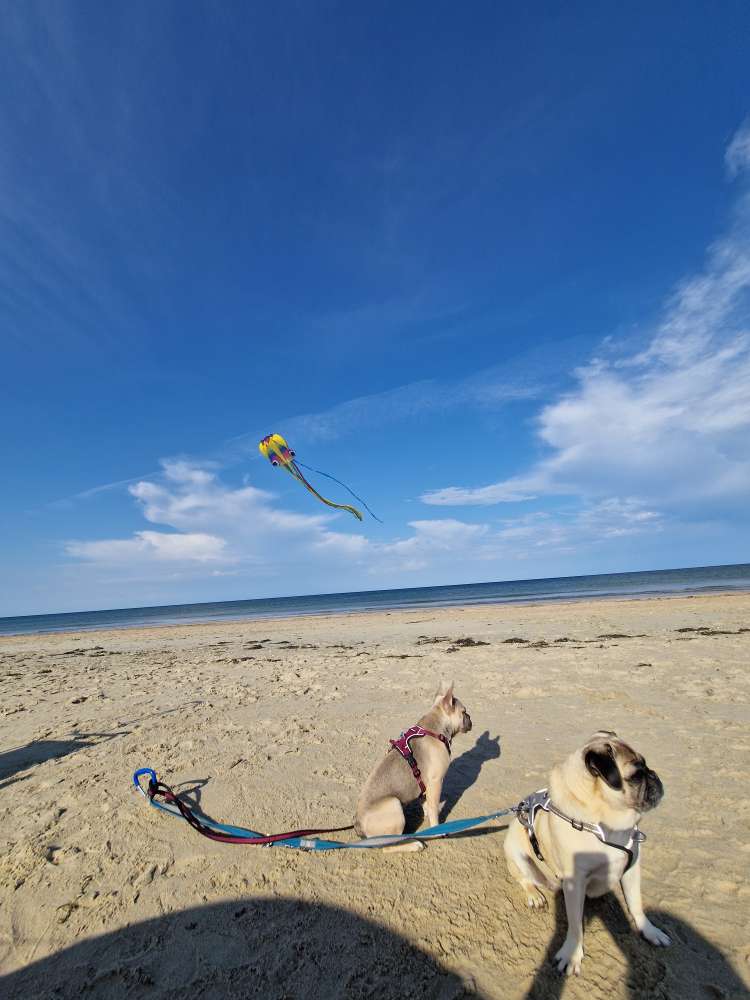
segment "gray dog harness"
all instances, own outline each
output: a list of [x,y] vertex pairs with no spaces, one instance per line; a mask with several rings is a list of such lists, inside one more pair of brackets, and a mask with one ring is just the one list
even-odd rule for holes
[[638,861],[640,845],[646,839],[646,835],[635,826],[626,846],[614,843],[606,839],[604,831],[600,825],[577,820],[566,815],[551,802],[547,789],[541,789],[521,801],[514,809],[520,823],[526,829],[531,846],[538,860],[545,862],[534,827],[540,810],[550,813],[570,824],[574,830],[587,832],[592,834],[605,845],[625,852],[629,858],[623,875]]

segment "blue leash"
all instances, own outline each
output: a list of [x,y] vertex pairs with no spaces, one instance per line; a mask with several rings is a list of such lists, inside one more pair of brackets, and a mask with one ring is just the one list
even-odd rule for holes
[[[484,816],[448,821],[415,833],[374,837],[348,842],[301,836],[282,837],[264,846],[280,846],[310,851],[326,851],[342,849],[365,849],[382,847],[411,840],[435,839],[456,834],[516,812],[517,807],[511,807]],[[154,770],[150,768],[141,768],[134,773],[132,781],[137,791],[146,798],[152,806],[182,820],[187,818],[180,809],[158,801],[154,797],[155,790],[165,786],[160,786]],[[219,823],[201,816],[199,824],[221,834],[250,842],[268,839],[262,834],[245,828]],[[144,788],[140,780],[146,774],[149,778],[148,793]]]

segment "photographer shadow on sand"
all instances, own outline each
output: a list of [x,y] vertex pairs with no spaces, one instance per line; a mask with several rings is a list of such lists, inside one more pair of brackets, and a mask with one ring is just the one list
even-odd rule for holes
[[0,979],[0,994],[6,999],[73,1000],[85,995],[92,1000],[116,1000],[121,997],[146,996],[158,1000],[179,996],[197,996],[228,1000],[255,997],[271,1000],[354,1000],[377,996],[381,1000],[400,1000],[404,997],[444,1000],[483,996],[418,947],[385,928],[344,909],[289,899],[260,899],[251,897],[172,913],[77,943]]

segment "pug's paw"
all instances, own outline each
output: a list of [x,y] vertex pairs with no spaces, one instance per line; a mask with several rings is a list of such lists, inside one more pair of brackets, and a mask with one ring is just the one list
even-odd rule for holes
[[639,928],[640,932],[647,941],[653,945],[659,947],[668,947],[671,943],[671,939],[667,934],[653,924],[646,918],[643,923]]

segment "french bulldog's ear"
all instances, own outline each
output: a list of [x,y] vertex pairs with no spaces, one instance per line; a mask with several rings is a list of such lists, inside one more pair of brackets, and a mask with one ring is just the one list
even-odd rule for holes
[[593,776],[602,778],[613,790],[622,790],[622,779],[614,758],[608,753],[604,753],[594,750],[588,750],[585,755],[585,765],[587,769]]
[[440,687],[436,697],[436,702],[442,702],[449,710],[452,706],[454,696],[453,692],[454,688],[454,681],[448,682],[441,680]]

